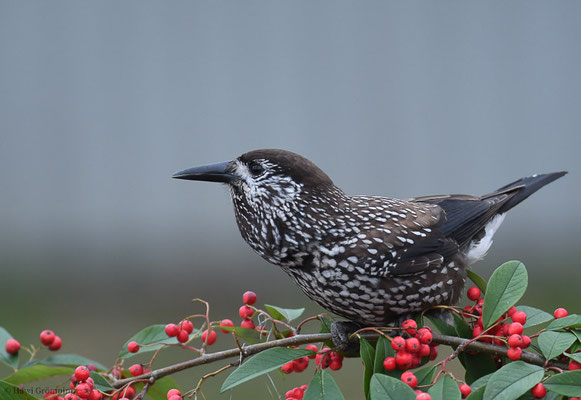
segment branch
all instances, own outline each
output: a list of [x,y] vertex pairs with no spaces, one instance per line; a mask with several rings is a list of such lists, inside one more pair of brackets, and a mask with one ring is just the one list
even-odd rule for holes
[[[205,354],[197,358],[155,370],[139,376],[114,381],[111,385],[115,388],[120,388],[136,380],[148,380],[152,383],[168,375],[194,367],[235,357],[244,358],[274,347],[282,347],[295,346],[312,343],[331,341],[331,333],[320,333],[318,334],[303,334],[291,337],[247,346],[242,349],[236,348],[209,354]],[[433,333],[433,342],[453,347],[464,346],[464,350],[476,351],[503,356],[507,355],[508,348],[497,345],[475,341],[471,342],[467,339]],[[556,367],[565,370],[569,369],[566,363],[550,361],[537,354],[523,351],[520,359],[525,362],[543,367]],[[378,335],[365,333],[359,336],[372,340],[377,339]],[[232,364],[237,365],[238,361]]]

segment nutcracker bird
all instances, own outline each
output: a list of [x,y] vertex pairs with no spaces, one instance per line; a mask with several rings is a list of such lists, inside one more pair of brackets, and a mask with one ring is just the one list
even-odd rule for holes
[[508,211],[542,187],[567,173],[561,172],[535,175],[520,179],[484,196],[456,195],[434,195],[403,200],[378,196],[352,196],[345,194],[317,165],[297,154],[282,150],[263,149],[248,152],[231,161],[194,167],[174,174],[173,178],[226,183],[232,198],[237,224],[244,240],[268,262],[278,265],[291,277],[307,296],[328,310],[360,325],[384,326],[437,305],[454,305],[459,300],[465,281],[467,267],[484,257],[492,243],[492,238]]

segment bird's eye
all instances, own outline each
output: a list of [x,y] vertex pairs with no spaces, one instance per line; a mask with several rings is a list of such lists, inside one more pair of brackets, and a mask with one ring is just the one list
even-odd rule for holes
[[264,168],[258,163],[257,163],[254,162],[249,165],[250,172],[255,176],[257,176],[263,173],[264,172]]

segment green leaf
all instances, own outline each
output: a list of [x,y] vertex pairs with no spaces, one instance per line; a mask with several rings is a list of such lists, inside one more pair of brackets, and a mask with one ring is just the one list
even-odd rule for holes
[[524,311],[527,315],[527,320],[524,326],[526,328],[532,327],[549,321],[553,319],[552,315],[546,312],[536,308],[527,306],[516,306],[517,311]]
[[333,323],[333,319],[326,315],[320,315],[319,318],[321,325],[319,334],[320,333],[330,333],[331,331],[331,327]]
[[39,364],[29,367],[22,368],[3,380],[11,384],[18,385],[24,383],[35,381],[57,376],[65,376],[70,377],[74,373],[74,369],[65,367],[53,367]]
[[548,379],[544,382],[544,386],[549,390],[566,396],[573,397],[577,397],[581,396],[581,370],[575,370],[573,371],[565,372],[553,375]]
[[485,329],[489,327],[493,324],[511,307],[520,299],[525,292],[528,284],[528,275],[524,264],[518,261],[510,261],[503,264],[495,270],[490,279],[488,285],[488,289],[484,297],[483,310],[483,324]]
[[[114,389],[106,379],[101,375],[93,371],[90,373],[90,377],[94,380],[95,387],[100,390],[103,391],[107,391],[114,390]],[[156,384],[157,386],[157,381]]]
[[564,353],[564,355],[575,361],[579,363],[581,363],[581,353],[574,353],[568,354],[570,353]]
[[[124,345],[119,354],[119,358],[122,359],[133,357],[137,354],[141,354],[157,350],[165,344],[177,344],[178,342],[176,337],[169,338],[164,331],[166,325],[162,324],[155,324],[157,325],[152,325],[143,329],[128,340]],[[140,344],[140,350],[136,353],[129,353],[127,349],[127,344],[134,341]],[[195,330],[190,336],[197,333],[197,330]],[[152,345],[146,347],[145,345]]]
[[370,390],[370,394],[371,400],[415,400],[416,395],[412,389],[406,384],[400,380],[386,375],[378,374],[374,374],[371,379]]
[[576,340],[576,336],[568,332],[563,332],[547,331],[540,334],[538,338],[538,344],[544,356],[548,359],[552,359],[561,354],[571,346]]
[[581,328],[581,315],[573,314],[563,318],[556,319],[549,324],[546,329],[549,330],[554,330],[572,327],[577,328]]
[[0,380],[0,400],[36,400],[36,398],[29,394],[24,390],[7,382]]
[[222,327],[220,328],[228,331],[233,332],[239,337],[246,341],[249,344],[255,344],[260,343],[265,341],[265,338],[261,336],[259,332],[254,329],[239,327]]
[[493,373],[497,370],[497,366],[490,354],[484,353],[470,354],[466,352],[461,352],[458,357],[465,369],[465,382],[470,385],[482,377]]
[[369,398],[370,394],[370,381],[373,374],[374,370],[375,351],[372,345],[365,339],[361,337],[360,342],[360,352],[361,358],[364,364],[364,390],[365,398]]
[[167,392],[171,389],[176,389],[180,390],[179,385],[169,375],[159,380],[156,380],[154,385],[150,386],[147,393],[148,397],[152,400],[167,400]]
[[431,385],[432,382],[436,372],[437,367],[438,366],[435,365],[431,366],[425,367],[416,371],[415,372],[416,377],[418,380],[418,386]]
[[484,393],[486,388],[487,387],[483,386],[476,389],[472,389],[472,391],[470,395],[465,399],[467,400],[482,400],[484,396]]
[[384,337],[380,335],[376,344],[375,351],[375,359],[373,372],[377,373],[381,373],[385,372],[383,365],[385,358],[390,357],[395,355],[394,350],[392,349],[390,341]]
[[[534,365],[528,364],[522,361],[515,361],[504,366],[493,374],[487,384],[484,394],[484,400],[510,400],[515,399],[524,394],[540,381],[544,374],[544,368]],[[492,289],[489,284],[489,291]]]
[[307,389],[302,400],[344,400],[344,397],[335,381],[330,374],[323,370],[319,370],[315,375],[309,384]]
[[444,377],[439,379],[428,391],[428,394],[431,396],[432,400],[461,400],[461,393],[457,384],[449,375],[445,375]]
[[94,364],[98,370],[107,370],[107,368],[101,364],[97,362],[82,356],[74,354],[54,354],[40,360],[34,360],[30,362],[25,365],[26,367],[38,364],[53,366],[64,366],[75,367],[82,365]]
[[240,384],[267,373],[278,368],[291,361],[306,356],[312,356],[314,352],[304,349],[294,349],[277,347],[268,349],[253,356],[241,365],[231,374],[227,377],[222,386],[221,393],[239,385]]
[[485,280],[473,271],[471,269],[467,269],[466,271],[467,273],[467,277],[480,289],[482,293],[485,293],[487,289],[487,284]]
[[482,387],[486,387],[486,386],[488,383],[493,374],[492,373],[481,377],[472,383],[470,385],[472,390],[474,391]]
[[11,354],[7,353],[5,349],[6,343],[9,339],[14,339],[7,330],[0,326],[0,361],[9,366],[15,369],[18,368],[19,360],[19,353],[15,354]]
[[460,316],[455,313],[452,313],[454,319],[455,327],[458,336],[464,338],[472,339],[473,335],[472,336],[473,331],[468,325]]
[[288,309],[275,306],[271,305],[265,305],[265,307],[272,317],[278,320],[285,321],[289,322],[301,316],[306,308],[294,309]]
[[425,315],[441,334],[449,336],[455,336],[457,335],[456,328],[453,326],[448,324],[442,320],[436,317],[429,315]]

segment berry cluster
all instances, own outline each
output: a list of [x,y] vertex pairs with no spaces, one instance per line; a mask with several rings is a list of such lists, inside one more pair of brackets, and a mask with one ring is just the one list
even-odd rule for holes
[[[55,351],[59,350],[62,346],[62,340],[59,336],[55,335],[53,331],[49,330],[45,330],[40,333],[40,342],[45,346],[51,351]],[[20,343],[15,339],[9,339],[6,341],[5,348],[6,352],[14,355],[18,353],[21,347]]]
[[402,336],[397,336],[392,339],[391,346],[395,352],[395,357],[386,357],[383,363],[385,370],[393,370],[397,368],[401,370],[405,370],[417,367],[421,362],[423,357],[429,357],[430,360],[434,360],[438,355],[437,344],[432,344],[432,333],[430,327],[425,327],[418,329],[416,321],[410,319],[403,322],[401,326],[409,336],[407,339]]
[[166,325],[165,332],[168,337],[176,337],[179,343],[184,343],[188,342],[190,338],[189,335],[194,331],[194,326],[192,322],[188,319],[184,319],[178,325],[171,323]]
[[507,355],[511,360],[519,360],[522,354],[523,349],[527,348],[531,342],[531,338],[523,334],[523,327],[526,323],[527,315],[524,311],[517,311],[515,307],[511,307],[505,314],[501,316],[497,324],[485,331],[482,318],[482,308],[484,300],[481,291],[476,287],[472,287],[468,289],[468,298],[476,303],[472,306],[466,306],[464,310],[468,313],[464,315],[469,317],[476,316],[472,322],[472,336],[479,341],[503,345],[507,342],[509,347]]
[[317,353],[317,354],[296,359],[285,364],[281,368],[282,372],[289,374],[293,372],[299,373],[308,368],[310,359],[315,359],[315,363],[318,368],[323,369],[329,368],[332,370],[341,370],[344,357],[336,352],[327,347],[319,351],[316,345],[311,344],[305,347],[306,349]]
[[239,312],[240,317],[243,319],[240,326],[244,328],[255,329],[255,324],[251,319],[254,315],[254,309],[250,307],[252,305],[256,303],[257,299],[257,295],[252,291],[248,291],[243,294],[243,301],[244,305],[240,307]]
[[303,399],[304,394],[308,387],[308,385],[302,385],[302,386],[294,388],[286,392],[285,396],[285,400],[299,400]]

